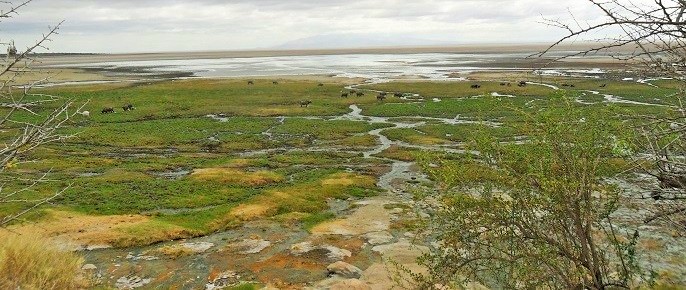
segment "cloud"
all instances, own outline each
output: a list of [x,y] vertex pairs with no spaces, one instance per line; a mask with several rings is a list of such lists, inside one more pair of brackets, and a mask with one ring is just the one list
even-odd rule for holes
[[0,23],[3,37],[15,39],[25,45],[45,31],[48,26],[66,20],[59,34],[51,45],[54,51],[69,52],[115,52],[248,49],[275,47],[298,39],[311,38],[321,35],[383,35],[389,37],[407,38],[459,43],[534,42],[554,40],[564,32],[539,23],[543,18],[568,19],[570,12],[579,18],[593,21],[602,17],[584,1],[561,5],[559,0],[365,0],[359,1],[327,0],[314,1],[296,0],[125,0],[35,0],[15,17]]

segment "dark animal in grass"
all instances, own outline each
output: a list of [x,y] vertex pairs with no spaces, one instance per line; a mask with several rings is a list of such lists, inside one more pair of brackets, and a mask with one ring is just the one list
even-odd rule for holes
[[280,83],[277,81],[273,81],[273,83],[272,81],[273,85],[277,85]]
[[365,96],[365,93],[361,92],[357,92],[356,94],[358,98],[359,97]]
[[386,99],[386,95],[378,95],[377,98],[378,101],[384,101]]
[[569,87],[570,85],[566,83],[564,83],[560,85],[563,87]]
[[250,80],[252,81],[248,81],[248,85],[254,85],[254,81]]
[[404,97],[404,94],[399,92],[395,92],[397,93],[394,93],[394,97],[400,98]]
[[356,95],[357,93],[357,91],[356,90],[352,90],[348,93],[351,95]]
[[473,89],[477,89],[481,88],[481,85],[479,84],[475,84],[471,85],[472,90]]
[[388,93],[386,92],[379,92],[379,95],[382,96],[387,96]]
[[608,87],[607,86],[607,84],[603,84],[599,87],[602,88]]
[[342,93],[341,96],[343,98],[348,98],[349,97],[349,93]]
[[523,87],[527,86],[527,82],[525,81],[520,81],[518,84],[519,87]]
[[318,87],[322,87],[325,85],[323,83],[319,83],[318,86]]
[[108,114],[115,113],[115,112],[114,108],[110,107],[106,107],[108,108],[103,108],[101,112],[103,114]]
[[131,111],[135,109],[135,107],[131,104],[127,104],[123,106],[122,105],[122,110],[125,111]]
[[508,83],[502,82],[504,83],[500,83],[500,86],[506,86],[510,84]]
[[300,104],[301,107],[309,107],[310,104],[312,104],[312,101],[308,100],[306,101],[301,101]]

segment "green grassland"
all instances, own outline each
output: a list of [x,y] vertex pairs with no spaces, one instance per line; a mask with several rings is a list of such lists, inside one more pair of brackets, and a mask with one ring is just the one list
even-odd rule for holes
[[[42,183],[20,194],[17,198],[48,196],[61,188],[69,188],[57,201],[26,218],[38,221],[47,215],[47,209],[90,215],[142,215],[152,218],[146,225],[161,231],[184,229],[173,238],[201,235],[238,225],[248,218],[234,212],[244,206],[262,206],[258,217],[279,220],[288,215],[297,216],[303,229],[332,217],[327,204],[327,199],[354,199],[380,194],[375,182],[380,174],[375,168],[390,163],[384,159],[364,159],[362,153],[377,144],[376,138],[367,134],[371,130],[386,128],[385,136],[414,145],[456,145],[471,140],[474,135],[488,133],[507,141],[520,134],[516,127],[537,104],[539,108],[564,95],[581,97],[581,90],[595,90],[632,100],[659,103],[670,101],[677,88],[670,85],[660,88],[635,83],[580,79],[563,80],[576,85],[574,89],[556,92],[545,86],[507,87],[497,82],[480,81],[481,89],[470,89],[471,82],[394,82],[361,87],[367,89],[420,94],[428,99],[418,102],[391,97],[382,103],[372,92],[360,97],[340,98],[345,85],[332,82],[320,87],[316,81],[282,81],[278,86],[263,80],[250,87],[245,80],[190,80],[132,84],[110,84],[46,88],[40,93],[53,94],[87,106],[83,109],[91,112],[90,117],[76,117],[62,132],[77,135],[65,142],[42,147],[22,161],[31,161],[7,170],[7,174],[25,177],[37,177],[47,173],[53,182]],[[329,119],[348,113],[352,104],[360,106],[366,116],[392,117],[404,121],[419,117],[428,117],[498,122],[498,127],[475,124],[448,125],[436,120],[428,120],[413,129],[399,129],[390,124]],[[665,108],[639,105],[601,103],[590,105],[579,104],[590,113],[605,111],[609,108],[628,114],[666,113]],[[137,239],[142,229],[137,226],[123,229],[128,235],[117,244],[122,246],[153,243],[170,236],[162,235]],[[415,149],[392,147],[378,156],[398,160],[415,160],[420,152]],[[21,206],[1,204],[0,213],[16,212]],[[119,107],[129,103],[135,106],[135,111],[123,112]],[[115,107],[115,114],[99,114],[104,107]],[[8,139],[17,128],[8,128],[0,137]],[[18,118],[28,120],[41,117],[22,113]],[[209,114],[227,116],[224,121],[208,118]],[[28,184],[8,184],[5,189],[20,188]],[[312,106],[300,107],[302,100],[312,100]],[[517,97],[491,97],[493,92]],[[324,146],[330,150],[307,150]]]

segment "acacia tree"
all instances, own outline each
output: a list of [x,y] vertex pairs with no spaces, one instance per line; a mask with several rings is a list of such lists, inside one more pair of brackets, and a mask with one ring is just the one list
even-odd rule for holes
[[[55,199],[64,192],[66,187],[48,196],[30,194],[34,189],[49,180],[49,171],[32,178],[11,171],[20,163],[27,162],[28,154],[39,147],[49,143],[61,141],[72,136],[58,132],[84,107],[74,108],[74,103],[69,100],[62,100],[56,96],[35,92],[35,88],[49,79],[30,79],[33,65],[37,62],[38,53],[43,50],[47,50],[46,44],[57,34],[60,25],[51,28],[34,43],[23,49],[18,49],[12,39],[0,39],[0,45],[4,46],[7,52],[0,62],[0,128],[2,139],[0,146],[0,210],[0,227],[3,227],[19,219],[30,211]],[[0,1],[0,23],[9,21],[33,1],[29,0],[18,3]]]
[[616,121],[609,120],[601,114],[589,114],[564,96],[557,96],[545,107],[532,109],[531,114],[524,114],[524,125],[518,125],[518,131],[527,136],[527,142],[503,143],[485,133],[478,133],[470,149],[479,155],[470,154],[456,160],[428,158],[422,162],[427,173],[442,185],[440,191],[421,196],[428,206],[431,218],[426,223],[428,239],[438,241],[438,246],[419,260],[429,269],[429,274],[417,277],[421,288],[443,285],[458,287],[467,283],[476,282],[495,288],[591,289],[628,288],[639,273],[633,249],[638,238],[636,233],[619,232],[612,222],[611,214],[617,209],[620,189],[603,181],[614,172],[611,161],[618,139]]
[[564,57],[604,53],[640,69],[645,76],[672,79],[672,86],[678,90],[670,99],[674,100],[670,107],[666,108],[664,114],[654,115],[636,115],[628,117],[638,121],[638,136],[636,143],[642,154],[636,157],[637,170],[653,177],[654,183],[641,198],[655,200],[653,214],[645,219],[646,223],[661,221],[671,224],[682,235],[686,234],[686,113],[684,101],[686,94],[686,0],[654,0],[642,1],[620,0],[587,0],[606,16],[602,22],[590,24],[582,21],[575,21],[571,24],[546,19],[546,23],[566,30],[567,34],[542,54],[559,45],[572,41],[583,41],[595,43],[594,47]]

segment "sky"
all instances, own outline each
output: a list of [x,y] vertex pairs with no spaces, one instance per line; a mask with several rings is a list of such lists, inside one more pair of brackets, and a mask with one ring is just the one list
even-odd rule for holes
[[187,51],[239,50],[293,48],[322,48],[510,43],[536,43],[553,41],[563,35],[564,31],[540,23],[544,18],[570,20],[570,15],[591,22],[601,19],[601,15],[584,0],[315,0],[80,0],[35,0],[10,19],[0,21],[0,41],[15,40],[18,47],[26,47],[50,27],[64,20],[59,33],[49,45],[51,52],[78,52],[111,53]]

